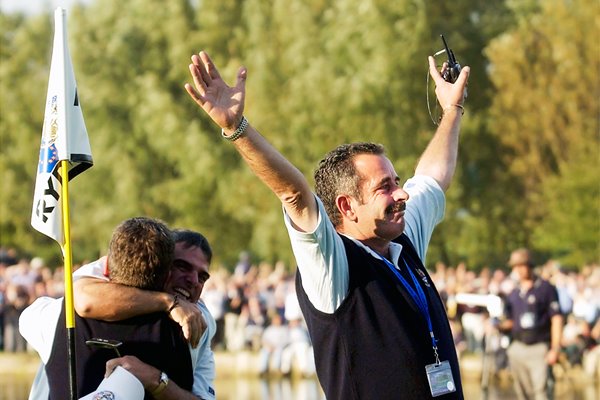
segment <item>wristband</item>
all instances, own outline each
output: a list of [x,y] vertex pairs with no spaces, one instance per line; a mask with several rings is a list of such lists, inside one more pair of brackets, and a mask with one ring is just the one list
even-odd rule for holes
[[445,114],[446,111],[453,107],[459,108],[461,111],[461,115],[464,115],[465,110],[463,105],[459,104],[450,104],[443,109],[442,113]]
[[222,132],[222,137],[230,141],[234,141],[241,137],[242,135],[246,130],[248,126],[248,121],[243,115],[242,118],[238,127],[231,135],[226,135],[223,129],[222,128],[221,134]]

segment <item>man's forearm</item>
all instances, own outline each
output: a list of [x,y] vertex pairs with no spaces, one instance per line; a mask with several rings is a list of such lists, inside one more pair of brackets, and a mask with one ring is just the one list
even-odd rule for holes
[[436,180],[444,191],[449,187],[456,168],[457,160],[459,138],[460,124],[462,116],[462,109],[455,106],[449,106],[444,111],[444,115],[436,132],[419,160],[415,173],[419,175],[426,175],[431,177]]
[[551,349],[558,351],[561,347],[562,334],[563,328],[563,320],[562,315],[556,315],[551,318]]
[[81,278],[74,283],[74,304],[76,312],[82,317],[113,321],[120,320],[144,314],[155,312],[167,311],[174,300],[173,296],[167,293],[148,291],[91,278]]
[[177,385],[171,378],[164,388],[159,388],[160,382],[161,371],[153,366],[145,363],[134,356],[125,356],[109,360],[106,364],[106,368],[107,376],[111,374],[117,366],[120,366],[135,376],[143,386],[146,392],[151,394],[152,398],[159,400],[197,400],[201,398]]
[[281,201],[287,213],[300,230],[308,231],[314,229],[317,221],[317,205],[309,185],[303,174],[281,154],[263,137],[252,126],[248,126],[244,135],[234,142],[236,148],[252,171]]

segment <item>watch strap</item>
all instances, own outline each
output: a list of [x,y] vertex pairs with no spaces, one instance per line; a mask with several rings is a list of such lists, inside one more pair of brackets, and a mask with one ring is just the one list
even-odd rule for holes
[[158,385],[151,392],[152,396],[156,397],[157,396],[161,394],[166,388],[169,382],[169,378],[165,372],[161,372],[159,379]]

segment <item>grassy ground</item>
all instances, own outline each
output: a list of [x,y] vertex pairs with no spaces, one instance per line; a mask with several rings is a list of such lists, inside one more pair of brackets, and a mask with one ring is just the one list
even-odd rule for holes
[[0,376],[5,377],[9,375],[29,375],[33,377],[38,367],[40,360],[36,353],[10,353],[0,352]]

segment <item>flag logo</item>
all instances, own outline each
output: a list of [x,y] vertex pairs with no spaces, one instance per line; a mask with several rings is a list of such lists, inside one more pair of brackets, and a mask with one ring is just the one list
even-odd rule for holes
[[49,107],[49,124],[43,127],[41,147],[47,147],[52,144],[56,141],[58,134],[58,108],[57,101],[58,97],[55,95],[53,95]]
[[57,96],[53,95],[51,101],[51,103],[48,108],[49,109],[48,124],[44,124],[41,143],[38,170],[38,174],[43,173],[51,173],[54,169],[58,161],[58,152],[55,144],[58,134],[58,115]]
[[49,173],[53,171],[58,161],[58,152],[55,145],[53,143],[51,146],[44,148],[43,146],[40,150],[40,155],[38,169],[38,174],[43,172],[45,173]]

